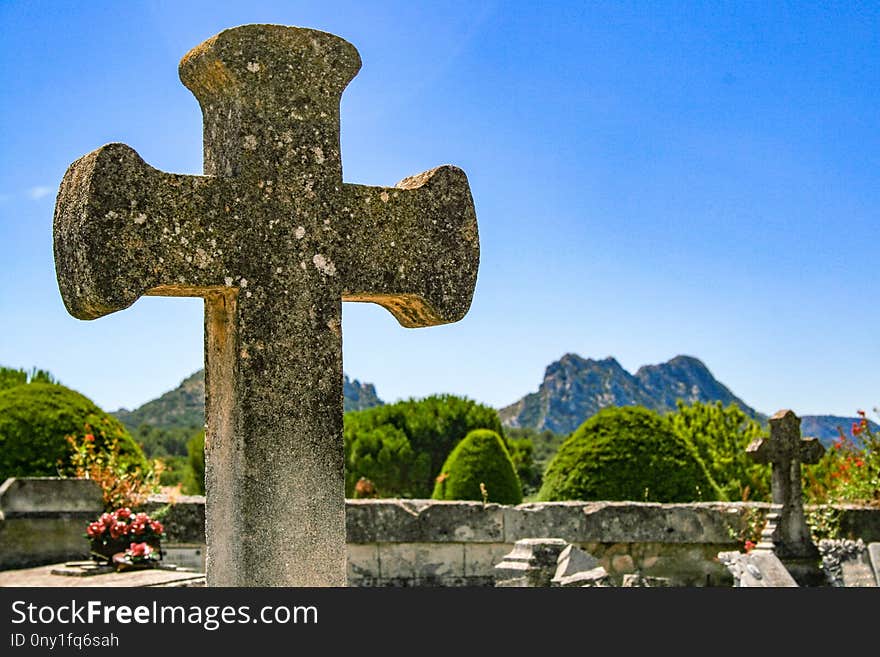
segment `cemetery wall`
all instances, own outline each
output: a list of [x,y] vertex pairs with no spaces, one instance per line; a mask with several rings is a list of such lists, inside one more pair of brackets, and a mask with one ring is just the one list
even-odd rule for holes
[[[348,581],[351,586],[491,586],[494,567],[520,538],[557,537],[576,544],[597,557],[613,579],[638,570],[644,575],[669,578],[674,586],[731,585],[729,571],[715,559],[719,551],[740,549],[748,524],[759,521],[770,505],[753,503],[718,503],[666,504],[623,502],[568,502],[523,504],[518,506],[424,500],[347,500]],[[84,526],[101,511],[101,495],[94,482],[83,480],[45,479],[8,479],[0,488],[0,570],[87,557]],[[168,537],[164,547],[181,558],[197,549],[204,555],[204,496],[177,497],[163,518]],[[845,536],[880,542],[880,509],[840,507],[840,527]],[[147,507],[156,511],[170,502],[166,497],[154,495]]]

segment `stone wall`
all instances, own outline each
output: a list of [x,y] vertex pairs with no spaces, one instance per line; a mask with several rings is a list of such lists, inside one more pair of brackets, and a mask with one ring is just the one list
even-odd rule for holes
[[0,487],[0,569],[18,568],[75,559],[88,558],[88,544],[84,537],[87,524],[102,510],[102,492],[95,482],[88,480],[53,478],[9,478]]
[[[524,504],[514,507],[474,502],[387,499],[347,501],[348,583],[353,586],[484,586],[493,584],[493,568],[520,538],[557,537],[578,545],[598,558],[614,579],[638,570],[645,576],[667,577],[677,586],[730,585],[729,572],[714,559],[718,551],[739,549],[748,524],[760,519],[770,506],[765,504],[729,503],[662,504],[621,502],[571,502]],[[87,546],[82,536],[86,523],[102,510],[100,496],[93,482],[55,479],[8,480],[0,489],[0,570],[83,557]],[[204,496],[177,498],[162,519],[169,536],[163,546],[180,555],[204,547]],[[840,507],[840,527],[847,537],[880,542],[880,509]],[[155,495],[147,506],[152,513],[168,504],[169,499]]]

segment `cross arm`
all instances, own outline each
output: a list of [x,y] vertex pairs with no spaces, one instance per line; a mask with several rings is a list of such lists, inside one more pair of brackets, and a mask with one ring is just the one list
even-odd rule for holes
[[198,288],[223,283],[216,260],[221,250],[205,225],[207,217],[225,208],[227,212],[234,196],[229,189],[229,181],[206,177],[164,173],[146,164],[134,150],[124,144],[114,143],[106,145],[74,162],[65,173],[57,198],[54,219],[54,249],[56,268],[61,295],[69,312],[79,319],[93,319],[128,307],[141,296],[151,292],[171,295],[198,294]]
[[769,463],[775,460],[777,454],[774,441],[765,437],[760,437],[753,440],[746,448],[746,452],[751,459],[757,463]]
[[479,242],[475,210],[466,175],[460,168],[443,166],[403,180],[393,188],[374,187],[346,184],[342,212],[352,223],[344,236],[348,241],[345,267],[341,272],[343,279],[343,301],[377,302],[391,312],[402,326],[410,328],[456,322],[466,314],[473,296],[479,264]]
[[825,452],[825,448],[817,438],[814,437],[802,438],[800,446],[800,461],[805,464],[817,464]]

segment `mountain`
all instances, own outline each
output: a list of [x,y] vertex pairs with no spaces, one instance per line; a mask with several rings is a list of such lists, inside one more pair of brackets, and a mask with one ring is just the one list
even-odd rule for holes
[[204,368],[185,378],[178,387],[146,403],[134,410],[121,409],[113,413],[131,432],[143,423],[160,428],[197,427],[204,425],[205,407],[205,389]]
[[740,399],[716,379],[699,359],[689,356],[678,356],[663,364],[642,366],[633,376],[612,357],[599,360],[585,359],[578,355],[569,353],[546,368],[544,379],[536,393],[532,393],[499,411],[503,426],[525,427],[565,434],[572,432],[585,420],[603,408],[611,406],[640,405],[661,412],[675,410],[677,398],[691,404],[696,401],[707,402],[720,400],[725,406],[734,401],[749,416],[763,420],[763,416]]
[[[852,438],[851,429],[853,424],[861,420],[857,417],[847,417],[827,415],[819,416],[802,416],[801,429],[802,436],[809,437],[815,437],[828,448],[839,436],[839,428],[846,438]],[[875,434],[880,430],[880,426],[873,422],[869,422],[870,429]]]
[[[203,426],[205,421],[205,391],[204,368],[187,378],[176,388],[145,404],[134,410],[121,409],[112,413],[132,431],[144,424],[164,429],[182,427],[196,427]],[[367,383],[363,384],[357,380],[351,380],[344,374],[343,389],[345,411],[360,410],[383,404],[377,395],[374,385]]]
[[344,412],[362,410],[385,404],[377,395],[374,384],[368,383],[362,383],[356,379],[350,381],[348,376],[344,375],[343,389],[344,399]]

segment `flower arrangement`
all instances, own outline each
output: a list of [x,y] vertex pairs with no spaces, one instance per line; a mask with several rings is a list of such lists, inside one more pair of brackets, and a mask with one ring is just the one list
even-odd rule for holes
[[149,517],[146,513],[134,513],[128,506],[109,513],[105,513],[87,526],[86,535],[91,544],[91,554],[96,561],[110,562],[117,553],[129,553],[133,560],[144,561],[148,559],[155,560],[160,553],[159,547],[165,532],[162,523]]
[[132,542],[124,553],[118,553],[113,556],[113,562],[119,571],[135,568],[154,567],[158,564],[158,550],[145,542],[136,543]]

